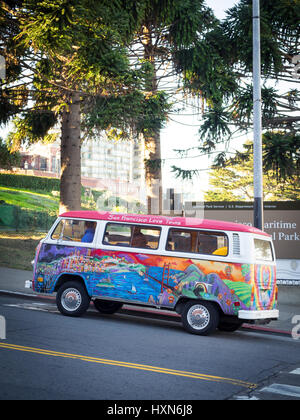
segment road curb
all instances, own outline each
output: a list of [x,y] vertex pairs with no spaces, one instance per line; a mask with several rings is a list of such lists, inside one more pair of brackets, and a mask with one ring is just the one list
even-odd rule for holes
[[33,293],[29,293],[14,291],[4,290],[0,289],[0,294],[15,296],[21,297],[24,298],[29,298],[51,300],[51,301],[55,300],[55,297],[53,296],[49,296],[40,294],[38,295]]
[[[117,312],[124,314],[134,315],[157,319],[162,317],[166,320],[176,322],[181,322],[181,316],[175,312],[160,310],[161,309],[139,307],[130,305],[124,305],[122,309]],[[272,328],[267,326],[247,324],[246,323],[242,325],[241,330],[246,331],[263,333],[286,336],[291,336],[291,331],[286,331]],[[0,295],[14,296],[27,299],[33,299],[45,301],[50,301],[53,303],[55,300],[55,296],[51,296],[47,295],[21,292],[15,291],[4,290],[0,289]]]
[[291,332],[289,331],[281,330],[272,328],[265,326],[259,325],[243,324],[243,326],[241,327],[243,330],[259,332],[265,333],[272,334],[287,336],[291,336]]

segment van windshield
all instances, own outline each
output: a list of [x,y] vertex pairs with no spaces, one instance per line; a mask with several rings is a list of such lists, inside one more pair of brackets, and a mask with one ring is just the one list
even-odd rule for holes
[[271,242],[265,240],[259,239],[254,239],[255,254],[256,260],[272,261],[274,260],[273,255],[271,244]]
[[80,242],[89,243],[93,242],[94,235],[96,226],[96,222],[87,220],[71,220],[67,219],[65,220],[61,220],[55,229],[52,235],[52,239],[56,240]]

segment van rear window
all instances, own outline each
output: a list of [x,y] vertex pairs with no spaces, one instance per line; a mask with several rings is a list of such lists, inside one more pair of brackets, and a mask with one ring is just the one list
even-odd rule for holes
[[273,254],[271,244],[271,242],[264,240],[254,238],[255,254],[256,260],[273,261]]
[[200,231],[188,229],[179,229],[170,229],[168,234],[167,245],[166,249],[171,251],[203,254],[210,255],[221,255],[226,256],[228,253],[228,241],[227,237],[224,233],[218,232],[214,232]]

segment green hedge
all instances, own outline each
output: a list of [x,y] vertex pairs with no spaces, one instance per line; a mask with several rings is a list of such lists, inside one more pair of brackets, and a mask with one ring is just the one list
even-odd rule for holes
[[56,178],[39,177],[35,176],[27,175],[20,175],[0,173],[0,185],[2,186],[15,188],[35,190],[36,191],[50,192],[55,190],[59,192],[60,186],[60,180]]
[[29,230],[48,231],[56,219],[56,216],[51,216],[45,212],[34,211],[20,208],[16,206],[9,205],[0,205],[0,226],[7,228],[10,228],[18,230]]

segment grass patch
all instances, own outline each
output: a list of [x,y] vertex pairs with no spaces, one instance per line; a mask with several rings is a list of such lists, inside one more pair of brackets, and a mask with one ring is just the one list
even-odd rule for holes
[[18,269],[28,270],[32,270],[31,261],[34,259],[36,247],[41,239],[45,237],[45,233],[15,232],[0,232],[0,266]]
[[[0,186],[0,200],[4,201],[7,204],[17,206],[21,208],[30,210],[46,212],[51,215],[58,214],[59,206],[59,193],[55,196],[51,193],[46,193],[29,190],[6,187]],[[82,208],[84,210],[96,210],[96,204],[94,200],[91,200],[85,197],[84,193],[83,191],[81,196]],[[101,192],[96,192],[100,195],[101,195]]]
[[21,208],[24,208],[37,211],[45,211],[49,213],[57,213],[59,206],[59,198],[55,197],[50,194],[44,194],[36,192],[11,188],[1,187],[0,188],[0,200],[4,201],[8,204],[17,206]]

